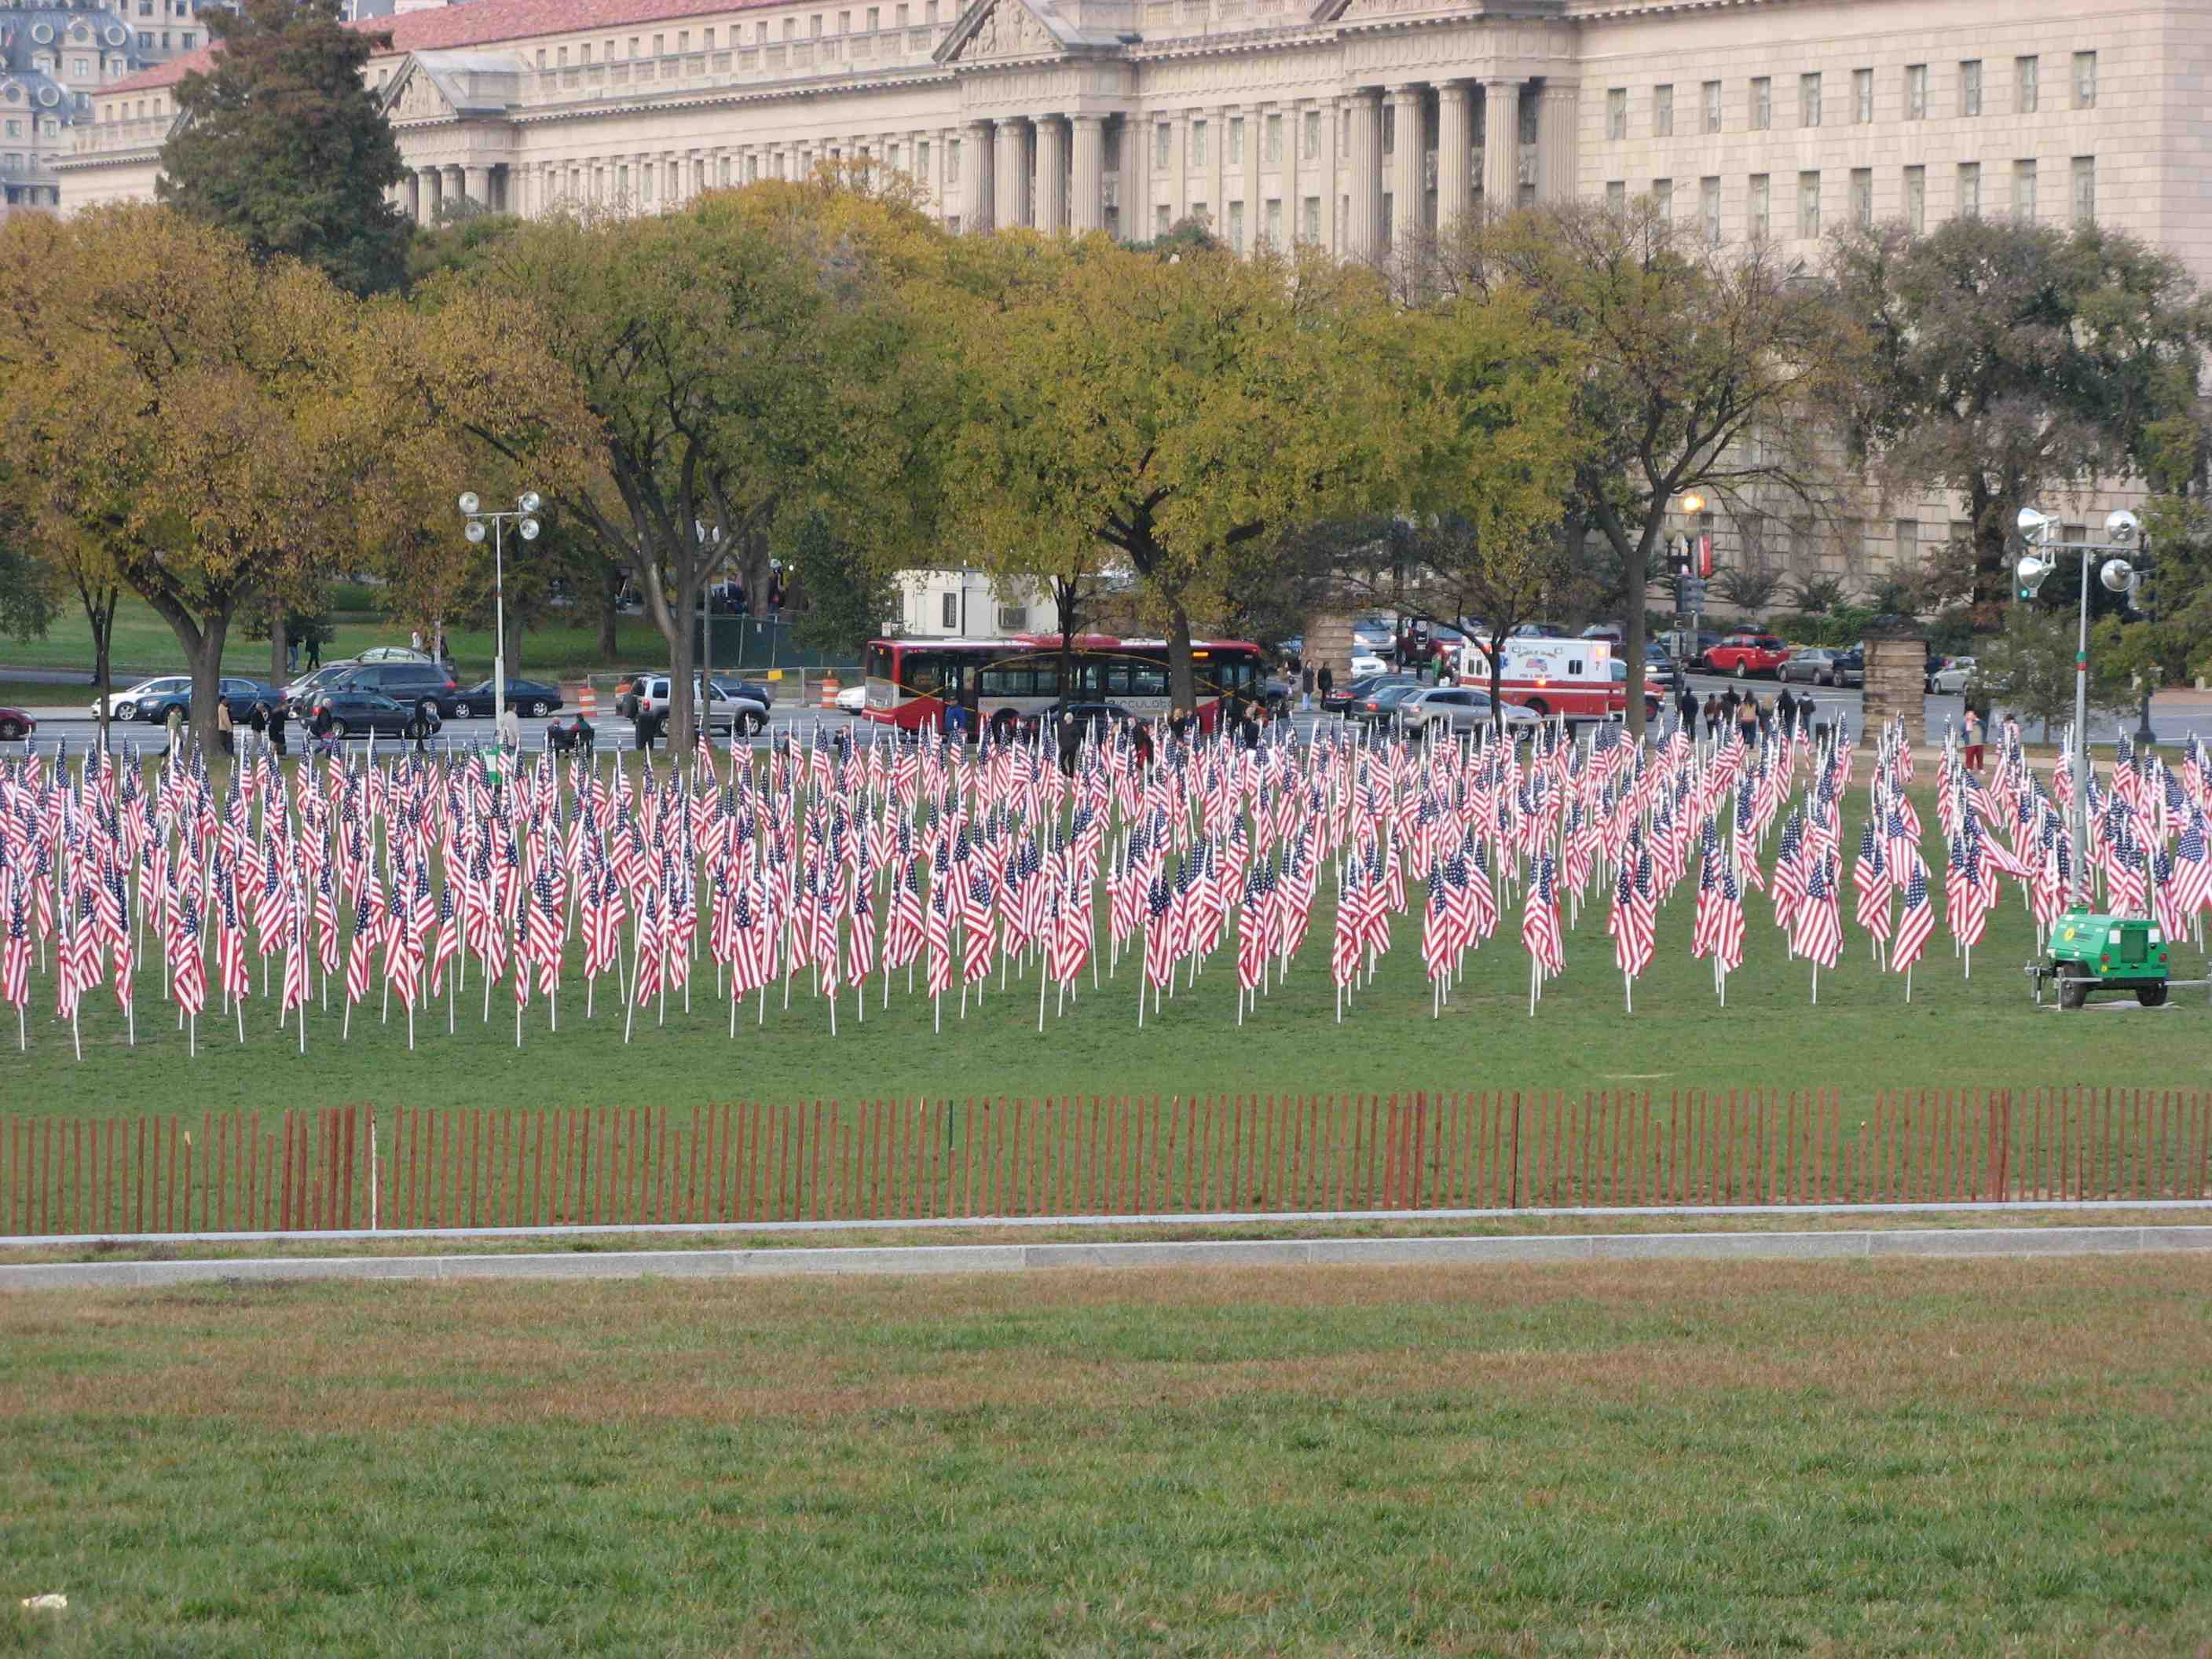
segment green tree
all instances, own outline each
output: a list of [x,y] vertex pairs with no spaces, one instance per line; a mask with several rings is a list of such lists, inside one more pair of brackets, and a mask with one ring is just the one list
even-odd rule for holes
[[[2064,615],[2029,606],[2014,606],[2007,612],[2003,634],[1978,650],[1969,696],[1984,696],[2022,718],[2038,720],[2045,741],[2073,716],[2076,673],[2075,659],[2078,640],[2078,612]],[[2112,711],[2129,708],[2135,696],[2133,667],[2115,650],[2117,624],[2109,621],[2099,623],[2090,653],[2089,705],[2093,710]]]
[[347,293],[361,295],[399,287],[407,278],[410,226],[385,195],[405,173],[389,124],[362,73],[370,56],[390,39],[344,25],[337,0],[241,0],[236,7],[210,7],[202,16],[216,52],[211,69],[186,74],[176,92],[181,120],[163,149],[158,198],[193,218],[234,232],[258,258],[288,255],[312,264]]
[[799,522],[786,542],[799,587],[797,613],[793,629],[793,642],[836,659],[857,662],[866,642],[881,633],[888,618],[895,617],[899,608],[897,589],[890,576],[872,562],[863,550],[839,535],[823,514],[810,512]]
[[58,608],[52,574],[34,557],[27,530],[14,511],[0,506],[0,633],[21,641],[44,635]]
[[1848,402],[1857,437],[1886,480],[1902,489],[1944,488],[1964,498],[1970,530],[1962,544],[1940,550],[1929,573],[1934,599],[1968,599],[1978,628],[1996,628],[2009,600],[2013,523],[2020,507],[2053,489],[2085,488],[2098,478],[2142,474],[2160,420],[2194,400],[2201,349],[2212,335],[2212,313],[2179,261],[2122,234],[2092,225],[2071,229],[1961,216],[1919,238],[1896,225],[1855,231],[1835,244],[1832,272],[1843,302],[1870,343],[1870,363]]
[[1819,513],[1834,496],[1832,458],[1823,452],[1826,408],[1850,376],[1856,338],[1825,284],[1790,264],[1770,242],[1729,251],[1709,248],[1640,202],[1622,211],[1588,204],[1474,220],[1441,242],[1424,284],[1458,293],[1524,292],[1544,322],[1574,338],[1583,367],[1574,391],[1579,448],[1565,516],[1601,535],[1618,562],[1628,672],[1627,718],[1632,731],[1642,732],[1645,604],[1653,556],[1683,495],[1693,491],[1741,509],[1754,496],[1784,493]]

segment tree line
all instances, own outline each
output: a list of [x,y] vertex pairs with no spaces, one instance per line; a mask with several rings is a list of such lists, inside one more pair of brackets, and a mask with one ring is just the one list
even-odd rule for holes
[[667,646],[678,741],[690,733],[695,617],[708,584],[733,570],[757,593],[780,559],[844,632],[866,632],[900,568],[958,563],[1052,593],[1065,650],[1107,587],[1169,640],[1171,693],[1190,704],[1194,633],[1233,625],[1279,639],[1316,610],[1378,607],[1503,634],[1550,606],[1618,613],[1626,633],[1631,723],[1640,723],[1646,603],[1686,495],[1733,518],[1780,514],[1842,532],[1869,498],[1954,492],[1967,517],[1902,584],[1916,605],[1961,605],[1984,632],[2013,616],[2008,529],[2018,507],[2125,477],[2148,482],[2159,605],[2113,638],[2130,672],[2169,678],[2212,667],[2212,428],[2200,381],[2212,310],[2176,259],[2117,232],[1958,219],[1927,234],[1854,228],[1799,261],[1772,243],[1715,248],[1645,204],[1544,207],[1472,221],[1365,267],[1301,247],[1237,257],[1194,223],[1152,243],[945,232],[908,179],[850,161],[644,215],[605,210],[410,229],[382,198],[398,156],[360,70],[370,45],[323,0],[255,0],[210,20],[225,50],[179,90],[185,118],[165,157],[164,202],[0,225],[0,369],[19,439],[0,472],[0,629],[30,631],[74,596],[102,653],[118,594],[137,593],[171,625],[206,712],[230,629],[300,609],[334,571],[374,575],[409,616],[458,616],[489,591],[489,558],[460,540],[456,496],[545,493],[549,533],[509,564],[510,593],[557,580],[611,605],[629,580]]

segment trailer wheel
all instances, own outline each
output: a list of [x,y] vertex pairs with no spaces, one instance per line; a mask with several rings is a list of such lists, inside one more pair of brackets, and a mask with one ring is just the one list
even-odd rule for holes
[[2168,988],[2164,982],[2136,986],[2135,994],[2139,1005],[2144,1007],[2156,1007],[2164,1006],[2167,1000]]
[[2063,1010],[2078,1010],[2083,1007],[2091,985],[2079,963],[2063,963],[2059,970],[2058,994],[2059,1006]]

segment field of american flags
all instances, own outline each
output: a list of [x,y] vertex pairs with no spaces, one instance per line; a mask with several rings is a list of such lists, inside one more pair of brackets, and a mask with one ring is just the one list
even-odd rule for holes
[[[2018,972],[2067,850],[2057,811],[2068,787],[2004,733],[1984,778],[1884,741],[1833,754],[1793,733],[1751,753],[1672,738],[1419,750],[1327,731],[1316,740],[1237,751],[1209,741],[1142,765],[1127,747],[1086,750],[1073,778],[1023,747],[960,752],[866,732],[683,769],[532,761],[500,784],[480,760],[241,767],[234,779],[187,765],[112,773],[78,758],[0,773],[0,1009],[22,1016],[0,1054],[11,1113],[76,1115],[342,1105],[679,1106],[735,1098],[1616,1086],[1912,1087],[2193,1083],[2202,1048],[2197,1014],[2061,1020],[2031,1008]],[[2174,764],[2102,753],[2092,859],[2102,884],[2193,934],[2205,902],[2204,769],[2194,747]],[[2199,972],[2195,943],[2177,950],[2177,973]]]

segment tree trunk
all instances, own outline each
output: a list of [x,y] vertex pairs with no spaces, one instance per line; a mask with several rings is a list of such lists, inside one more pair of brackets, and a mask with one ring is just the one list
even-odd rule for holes
[[1178,600],[1171,604],[1164,632],[1167,646],[1167,665],[1171,705],[1176,711],[1186,714],[1195,712],[1195,690],[1189,617],[1184,605]]
[[93,639],[95,658],[95,687],[99,709],[99,746],[103,755],[110,752],[112,680],[112,633],[117,596],[112,589],[101,602],[85,601],[85,609]]
[[1969,489],[1974,566],[1971,590],[1972,625],[1978,633],[2001,631],[2011,592],[2008,561],[2007,531],[2008,516],[1996,512],[1996,495],[1978,477]]
[[1502,710],[1503,647],[1508,631],[1501,624],[1501,631],[1493,634],[1489,648],[1489,678],[1488,693],[1492,702],[1493,726],[1501,737],[1504,733]]
[[1074,585],[1055,577],[1052,581],[1060,641],[1059,668],[1061,702],[1065,704],[1077,701],[1073,641],[1079,622],[1078,594]]
[[186,646],[192,684],[190,699],[191,719],[194,738],[204,755],[212,757],[221,753],[217,712],[221,701],[221,670],[229,617],[221,616],[202,621],[197,647]]
[[510,683],[520,677],[521,638],[526,626],[525,620],[517,613],[510,611],[506,617],[507,633],[500,645],[501,653],[504,661],[506,679]]
[[619,598],[623,583],[621,573],[611,560],[604,564],[601,582],[601,602],[599,618],[597,649],[603,664],[614,665],[618,648],[617,627],[619,617]]
[[693,695],[696,656],[692,630],[700,592],[696,577],[678,581],[673,604],[669,607],[671,625],[664,625],[663,631],[670,647],[671,707],[667,731],[670,754],[689,756],[694,744],[695,720],[697,714]]
[[281,690],[289,680],[288,616],[284,606],[278,605],[273,607],[270,625],[270,661],[269,682]]

